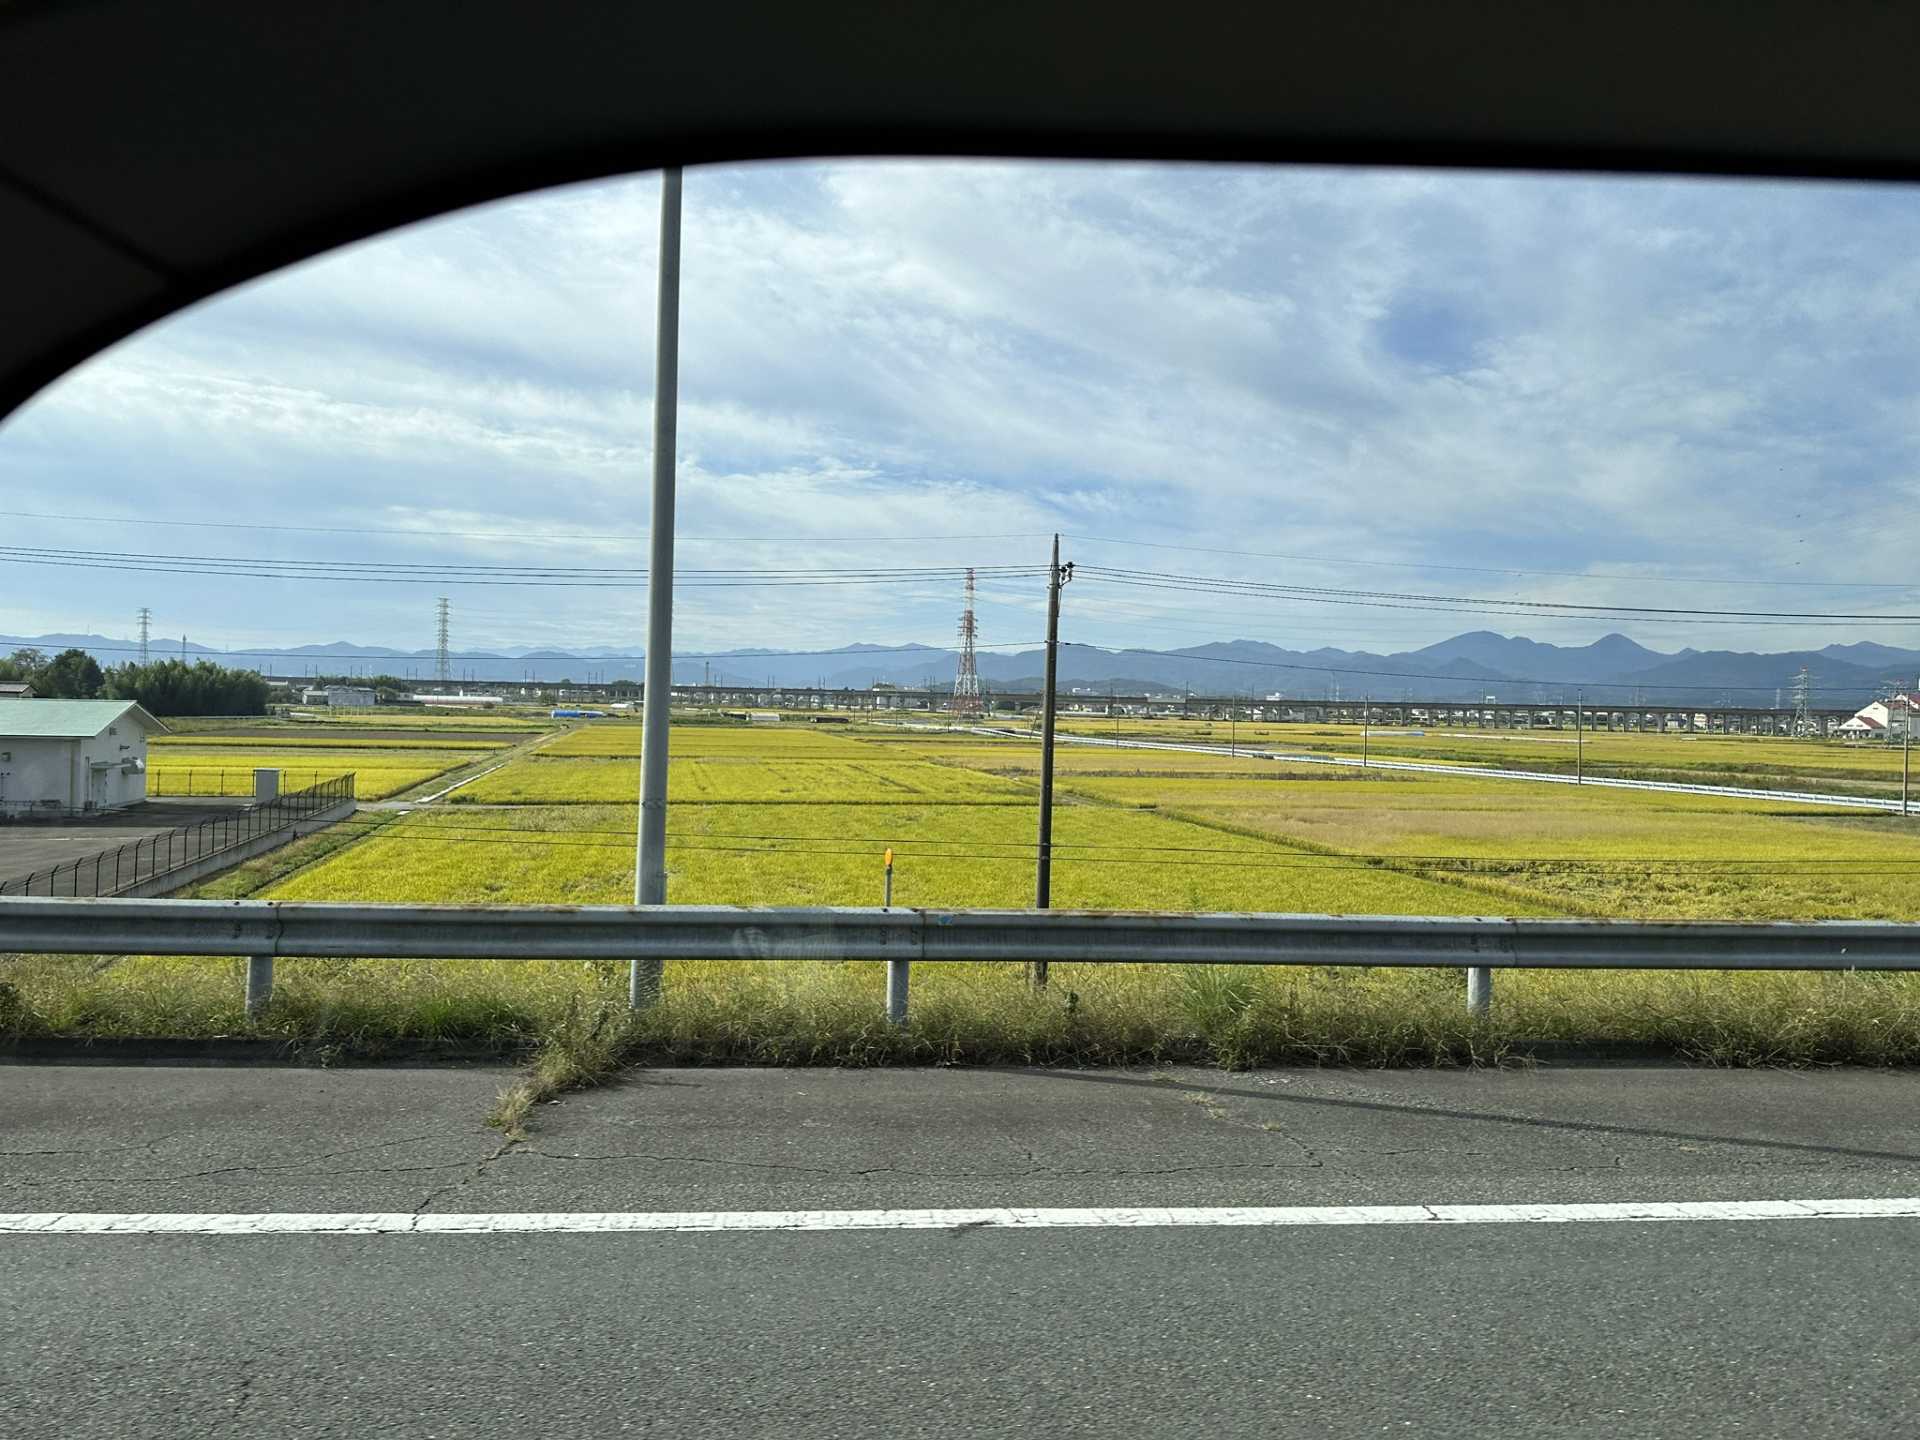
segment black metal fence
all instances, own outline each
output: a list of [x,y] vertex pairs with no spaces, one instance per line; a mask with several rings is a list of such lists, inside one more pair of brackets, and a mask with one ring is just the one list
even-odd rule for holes
[[0,880],[0,895],[29,895],[59,897],[113,896],[290,826],[298,821],[354,798],[355,774],[348,772],[263,802],[86,856],[10,880]]
[[[148,773],[148,794],[150,798],[246,798],[254,794],[255,767],[177,766],[163,762],[152,765]],[[282,784],[289,787],[298,786],[304,780],[307,785],[317,784],[333,773],[323,769],[296,770],[285,767],[274,767],[282,770]]]

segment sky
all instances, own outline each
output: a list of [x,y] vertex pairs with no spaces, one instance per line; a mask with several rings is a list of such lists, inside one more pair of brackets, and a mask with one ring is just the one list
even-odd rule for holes
[[[1912,614],[1913,519],[1920,494],[1920,192],[1863,186],[1295,168],[864,161],[697,168],[685,176],[678,465],[679,568],[1043,567],[1053,531],[1082,572],[1065,593],[1063,639],[1165,649],[1235,638],[1393,652],[1480,627],[1576,645],[1618,629],[1657,649],[1782,650],[1863,639],[1920,648],[1920,624],[1638,616],[1512,617],[1405,600],[1219,595],[1182,578],[1143,589],[1094,574],[1102,567],[1393,594],[1757,611]],[[354,245],[211,300],[105,352],[0,424],[0,545],[278,560],[643,567],[649,519],[658,175],[517,197]],[[151,606],[156,633],[223,647],[344,641],[430,648],[437,595],[451,597],[453,648],[631,646],[644,639],[645,589],[369,584],[0,564],[0,633],[132,632],[136,607]],[[784,588],[682,586],[676,603],[676,651],[953,642],[960,590],[949,576]],[[1044,581],[1031,574],[981,583],[981,642],[1023,648],[1044,634]]]

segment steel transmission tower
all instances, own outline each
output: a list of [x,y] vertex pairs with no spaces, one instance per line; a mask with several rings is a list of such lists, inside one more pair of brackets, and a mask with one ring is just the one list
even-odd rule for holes
[[150,662],[150,636],[152,612],[150,608],[142,606],[137,613],[139,632],[139,661],[143,666]]
[[975,571],[971,567],[966,570],[964,586],[964,608],[959,624],[960,649],[956,679],[952,696],[951,711],[958,716],[979,716],[983,708],[977,667],[976,648],[977,630],[975,612]]
[[1816,732],[1811,714],[1811,698],[1812,690],[1810,670],[1803,666],[1796,674],[1793,687],[1794,714],[1791,732],[1797,737],[1810,736]]
[[448,597],[440,597],[437,602],[436,653],[436,680],[447,683],[450,679],[449,632],[450,604]]

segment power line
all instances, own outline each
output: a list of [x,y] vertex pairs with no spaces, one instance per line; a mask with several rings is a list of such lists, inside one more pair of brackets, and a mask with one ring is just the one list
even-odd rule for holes
[[[357,535],[389,535],[412,539],[465,538],[550,543],[643,543],[651,537],[645,534],[610,534],[599,532],[538,532],[534,531],[488,532],[458,531],[439,528],[314,526],[168,519],[140,516],[95,516],[42,512],[0,510],[0,516],[94,524],[116,524],[268,532]],[[676,543],[889,545],[899,543],[938,543],[987,540],[1044,539],[1049,532],[1006,532],[986,534],[836,536],[791,535],[769,536],[711,536],[676,534]]]
[[1419,562],[1364,560],[1347,557],[1290,554],[1130,540],[1109,536],[1065,535],[1083,542],[1312,564],[1502,576],[1564,578],[1584,581],[1757,587],[1882,590],[1911,591],[1914,585],[1888,582],[1836,582],[1805,580],[1771,580],[1731,579],[1518,568],[1465,566]]
[[[887,646],[839,647],[821,650],[778,650],[701,652],[673,651],[673,660],[776,659],[790,657],[842,657],[856,662],[872,655],[924,652],[930,655],[953,653],[939,646],[922,643]],[[203,658],[260,658],[306,660],[332,659],[369,663],[380,661],[417,661],[433,657],[436,652],[370,653],[339,653],[261,648],[241,648],[232,650],[196,652]],[[614,655],[537,652],[521,655],[498,652],[449,652],[449,660],[479,660],[511,663],[579,661],[596,664],[605,661],[643,662],[644,655]],[[1043,640],[1011,642],[978,642],[976,649],[1037,648]],[[137,653],[137,647],[100,645],[83,647],[97,653]],[[779,689],[814,689],[818,686],[790,682],[774,686]],[[726,681],[726,688],[758,688]],[[693,682],[677,681],[682,687]]]
[[[44,547],[0,546],[0,562],[45,567],[247,578],[390,584],[441,584],[580,589],[645,588],[648,573],[642,568],[497,566],[379,562],[316,561],[61,550]],[[964,574],[965,566],[787,569],[783,570],[721,569],[676,571],[677,588],[780,588],[879,584],[894,585],[915,581],[952,581]],[[1046,573],[1041,566],[978,567],[992,580],[1028,578]]]
[[1833,621],[1920,624],[1920,614],[1738,610],[1653,606],[1605,605],[1571,602],[1479,597],[1289,585],[1211,576],[1082,565],[1080,572],[1113,583],[1324,603],[1353,604],[1387,601],[1416,605],[1498,607],[1494,613],[1570,612],[1582,616],[1612,615],[1644,620],[1651,617],[1762,619],[1774,621]]

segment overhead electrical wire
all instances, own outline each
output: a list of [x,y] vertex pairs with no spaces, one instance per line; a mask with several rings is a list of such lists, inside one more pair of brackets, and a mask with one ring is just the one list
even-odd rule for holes
[[[88,524],[113,524],[268,532],[357,535],[385,535],[413,539],[461,538],[551,543],[646,543],[648,534],[617,534],[594,532],[547,532],[520,530],[501,532],[456,531],[435,527],[318,526],[166,519],[147,516],[105,516],[7,510],[0,510],[0,516]],[[983,540],[1048,539],[1050,532],[1016,532],[920,535],[819,536],[807,535],[755,536],[714,536],[677,532],[676,543],[889,545],[899,543],[940,543]]]
[[[859,660],[871,655],[934,652],[944,656],[952,654],[951,647],[920,643],[902,645],[845,647],[819,650],[787,650],[691,652],[675,649],[672,660],[727,660],[829,657]],[[394,654],[355,652],[327,653],[241,646],[222,651],[196,650],[188,652],[196,658],[263,658],[301,660],[345,660],[366,664],[382,661],[415,662],[435,659],[438,652],[431,650]],[[642,654],[617,655],[577,652],[539,651],[521,655],[499,652],[449,652],[448,659],[517,663],[575,660],[596,665],[609,661],[643,662]],[[1025,640],[1016,642],[975,642],[978,649],[1039,647],[1045,640]],[[86,646],[95,653],[139,653],[139,646]],[[158,641],[148,647],[157,653],[164,648]],[[776,688],[802,688],[792,681]],[[675,685],[688,685],[695,682],[676,680]]]
[[1920,625],[1920,614],[1738,610],[1636,605],[1607,605],[1576,602],[1448,595],[1296,585],[1219,577],[1077,564],[1073,576],[1116,584],[1316,603],[1368,605],[1393,601],[1387,608],[1442,606],[1491,607],[1491,614],[1567,614],[1583,617],[1610,615],[1644,621],[1653,617],[1669,617],[1688,622],[1709,618],[1804,622],[1861,622]]
[[[327,561],[103,551],[0,545],[0,563],[69,568],[270,579],[393,584],[445,584],[557,588],[644,588],[649,578],[645,567],[512,566],[442,563]],[[1045,577],[1045,565],[962,566],[945,565],[912,567],[710,568],[675,570],[675,588],[772,588],[911,583],[935,581],[959,583],[970,568],[990,581]]]
[[1256,559],[1278,560],[1304,564],[1506,576],[1558,578],[1605,583],[1645,583],[1753,587],[1912,591],[1919,587],[1909,583],[1805,580],[1769,580],[1617,573],[1486,566],[1468,566],[1426,562],[1370,560],[1345,556],[1293,554],[1186,545],[1062,532],[1062,538],[1090,543]]

